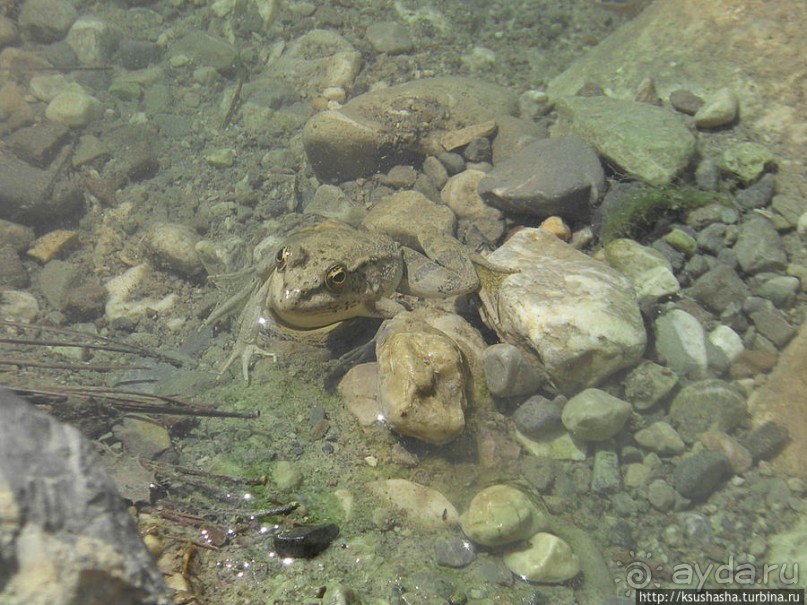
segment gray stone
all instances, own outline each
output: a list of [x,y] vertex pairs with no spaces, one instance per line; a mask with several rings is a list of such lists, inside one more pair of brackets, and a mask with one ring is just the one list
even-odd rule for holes
[[621,489],[622,485],[619,460],[617,453],[613,449],[602,447],[596,450],[594,454],[591,482],[591,488],[594,493],[599,494],[609,494],[614,493]]
[[727,229],[727,225],[720,223],[712,223],[701,230],[697,235],[697,243],[700,250],[716,256],[720,251],[726,247],[725,237]]
[[796,329],[779,313],[771,310],[760,310],[750,314],[750,318],[760,334],[769,340],[779,349],[783,349],[796,333]]
[[60,178],[59,172],[52,169],[47,171],[36,168],[19,159],[0,150],[0,218],[25,221],[46,219],[50,222],[59,217],[72,216],[80,216],[80,209],[83,203],[83,194],[76,183]]
[[121,35],[119,31],[109,23],[102,19],[94,16],[80,16],[72,25],[66,37],[67,42],[81,64],[87,66],[98,66],[110,63],[113,55],[117,48]]
[[0,507],[0,525],[3,529],[0,545],[0,559],[3,563],[3,581],[0,587],[0,601],[6,605],[29,605],[39,603],[140,603],[144,605],[166,605],[171,602],[161,574],[144,545],[124,502],[104,468],[92,444],[74,428],[61,423],[4,390],[0,395],[0,495],[4,506]]
[[688,90],[680,89],[676,89],[670,93],[669,98],[671,104],[676,110],[689,115],[693,115],[703,106],[704,102],[702,98]]
[[72,3],[66,0],[25,0],[21,7],[19,17],[19,26],[24,32],[38,42],[49,43],[61,40],[65,35],[78,14]]
[[686,498],[699,501],[705,499],[721,486],[722,482],[731,474],[731,468],[728,460],[724,454],[716,452],[704,451],[684,458],[676,466],[673,476],[673,484],[677,492]]
[[680,309],[674,309],[657,318],[653,325],[656,336],[655,348],[657,352],[666,362],[669,367],[680,376],[698,379],[705,377],[708,364],[705,333],[700,323],[695,317]]
[[34,230],[30,227],[0,219],[0,242],[18,252],[23,252],[27,250],[33,242],[35,238]]
[[647,104],[620,100],[603,96],[595,97],[564,97],[557,99],[559,121],[553,132],[553,136],[568,134],[580,137],[596,148],[599,154],[615,164],[623,172],[649,184],[659,186],[667,184],[687,166],[696,149],[695,139],[680,116],[661,108]]
[[118,57],[123,67],[128,70],[135,70],[142,69],[159,60],[162,50],[157,44],[149,41],[124,39],[121,42],[118,49]]
[[[411,81],[405,84],[372,91],[355,97],[339,109],[320,112],[308,120],[303,131],[303,144],[311,166],[319,179],[326,182],[343,181],[385,170],[398,163],[411,163],[411,157],[434,155],[442,160],[442,136],[463,126],[487,121],[501,114],[514,114],[517,110],[517,97],[505,89],[468,78],[444,77]],[[461,156],[457,156],[462,164],[459,170],[465,168]],[[292,77],[299,79],[299,74],[295,72]]]
[[772,223],[765,218],[755,217],[741,224],[737,241],[734,247],[738,262],[744,272],[753,274],[764,271],[782,271],[787,265],[787,256],[780,237]]
[[694,442],[700,434],[708,430],[717,430],[729,432],[746,420],[748,414],[745,398],[739,389],[730,383],[715,379],[708,379],[690,384],[682,388],[670,404],[669,412],[670,418],[678,430],[679,435],[688,443]]
[[799,218],[807,209],[805,201],[800,198],[793,196],[781,194],[773,195],[772,204],[772,209],[784,218],[791,227],[795,227],[798,223]]
[[605,184],[604,173],[596,153],[592,147],[575,137],[560,137],[540,140],[530,144],[511,157],[497,164],[479,183],[479,194],[490,205],[510,213],[534,215],[543,218],[557,214],[572,221],[588,217],[590,207],[603,193]]
[[20,288],[25,288],[29,285],[30,281],[28,273],[17,252],[9,245],[0,244],[0,288],[8,288],[15,289]]
[[471,563],[476,559],[476,552],[472,541],[458,537],[446,539],[439,539],[434,542],[435,560],[438,565],[456,569],[465,567]]
[[750,293],[748,287],[732,268],[722,263],[717,263],[714,267],[698,278],[686,292],[690,296],[702,304],[712,312],[719,314],[726,310],[731,305],[741,305]]
[[644,361],[629,373],[624,382],[625,397],[637,410],[642,411],[650,409],[669,395],[678,383],[678,378],[671,369],[649,361]]
[[80,280],[79,269],[75,264],[65,261],[55,259],[50,261],[44,266],[39,274],[38,279],[41,292],[45,297],[49,305],[55,308],[61,308],[66,291],[78,285]]
[[767,174],[745,189],[738,191],[735,195],[735,200],[740,207],[746,209],[765,208],[771,201],[774,193],[776,180],[773,174]]
[[671,511],[675,504],[676,496],[675,489],[662,479],[656,479],[649,484],[647,494],[648,500],[653,507],[658,510],[664,512]]
[[483,368],[489,390],[495,397],[510,397],[533,394],[544,381],[544,376],[535,368],[518,348],[510,344],[500,343],[487,347],[482,356]]
[[787,443],[789,438],[787,428],[773,422],[765,422],[748,433],[741,441],[742,445],[746,448],[751,455],[754,461],[765,460],[769,459],[776,455]]
[[194,30],[172,44],[169,50],[169,55],[174,56],[182,54],[188,56],[200,66],[209,66],[222,73],[228,73],[235,69],[238,55],[237,49],[226,41],[199,30]]
[[536,436],[550,431],[558,427],[561,422],[561,411],[566,399],[559,396],[560,401],[552,401],[539,395],[531,397],[515,410],[513,420],[518,430],[528,436]]
[[366,32],[366,37],[376,52],[390,54],[397,54],[406,53],[410,51],[414,48],[414,44],[406,28],[398,22],[378,22],[368,26]]
[[575,438],[585,441],[604,441],[613,437],[621,430],[632,410],[630,404],[599,389],[593,388],[588,388],[577,394],[568,401],[563,409],[561,418],[564,426]]
[[662,421],[658,421],[641,430],[637,431],[634,435],[634,440],[647,449],[662,455],[676,455],[685,451],[686,447],[678,432],[669,424]]
[[790,307],[795,303],[796,295],[800,288],[800,280],[796,277],[785,275],[775,275],[762,283],[755,293],[757,295],[771,301],[778,308],[786,308]]

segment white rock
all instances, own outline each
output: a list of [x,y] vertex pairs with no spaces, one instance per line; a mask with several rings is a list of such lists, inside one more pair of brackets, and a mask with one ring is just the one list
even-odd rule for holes
[[383,417],[393,431],[438,445],[448,443],[464,430],[465,422],[464,411],[467,404],[466,392],[468,373],[461,350],[448,336],[419,320],[413,321],[378,340],[377,353],[379,380],[379,396]]
[[203,272],[204,268],[195,246],[200,240],[199,236],[193,229],[186,225],[178,223],[157,223],[150,228],[144,239],[144,245],[159,265],[183,275],[192,277]]
[[33,322],[39,314],[39,307],[37,299],[28,292],[15,290],[2,290],[0,293],[0,320],[27,323]]
[[708,338],[711,344],[723,352],[730,361],[736,360],[743,351],[744,347],[742,337],[729,327],[721,324],[717,326],[709,333]]
[[472,500],[467,511],[461,516],[460,521],[463,532],[474,542],[487,546],[499,546],[521,540],[537,531],[546,528],[546,520],[530,499],[521,491],[509,485],[493,485],[477,493]]
[[580,571],[580,563],[578,557],[573,552],[568,543],[553,534],[545,533],[538,533],[529,540],[529,548],[519,551],[509,553],[504,556],[504,563],[513,573],[528,581],[540,583],[557,583],[564,582],[576,576]]
[[543,365],[561,392],[574,393],[583,388],[597,384],[616,371],[635,364],[641,359],[646,343],[645,327],[630,280],[612,268],[585,255],[543,229],[523,229],[516,233],[487,258],[493,263],[518,272],[499,280],[495,279],[480,292],[485,322],[496,330],[502,340],[515,344],[524,343]]
[[136,320],[142,318],[148,311],[165,312],[172,308],[177,296],[172,292],[161,299],[153,298],[132,298],[133,294],[140,291],[150,272],[149,265],[144,263],[129,269],[121,275],[109,280],[105,285],[109,294],[105,309],[105,317],[110,321],[121,318],[127,318]]
[[603,441],[611,438],[621,430],[632,410],[630,404],[599,389],[589,388],[572,397],[565,405],[561,415],[561,419],[564,426],[575,438],[587,441]]
[[390,479],[371,482],[368,487],[375,494],[384,498],[396,508],[405,512],[408,519],[418,525],[425,527],[444,527],[457,525],[460,516],[453,504],[449,501],[438,491],[420,484],[401,479]]
[[95,97],[80,92],[66,91],[56,95],[47,106],[45,114],[49,120],[75,128],[84,126],[101,115],[102,111],[102,105]]

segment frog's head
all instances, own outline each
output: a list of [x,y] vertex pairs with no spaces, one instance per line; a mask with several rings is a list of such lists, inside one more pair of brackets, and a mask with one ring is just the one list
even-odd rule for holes
[[289,327],[302,330],[321,328],[350,318],[377,316],[376,303],[392,294],[402,279],[403,265],[400,249],[396,243],[384,235],[367,233],[349,229],[329,229],[321,231],[308,232],[292,238],[277,251],[274,269],[270,275],[266,306],[280,322]]

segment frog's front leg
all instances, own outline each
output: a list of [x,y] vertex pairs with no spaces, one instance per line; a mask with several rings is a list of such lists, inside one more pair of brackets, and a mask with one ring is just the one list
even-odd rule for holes
[[277,360],[276,354],[260,348],[257,344],[257,339],[262,327],[263,308],[265,304],[270,286],[269,280],[265,280],[263,284],[249,299],[238,319],[238,332],[233,351],[218,374],[220,378],[237,359],[241,357],[242,374],[245,380],[249,383],[249,373],[252,357],[257,354],[267,356]]

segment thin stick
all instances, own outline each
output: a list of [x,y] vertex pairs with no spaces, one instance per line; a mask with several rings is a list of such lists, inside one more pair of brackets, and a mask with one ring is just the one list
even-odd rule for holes
[[147,366],[135,366],[123,364],[94,364],[90,365],[63,363],[55,363],[39,362],[21,359],[4,358],[0,358],[0,365],[15,365],[25,367],[36,367],[50,369],[60,369],[75,370],[98,371],[133,370],[146,370],[151,369]]

